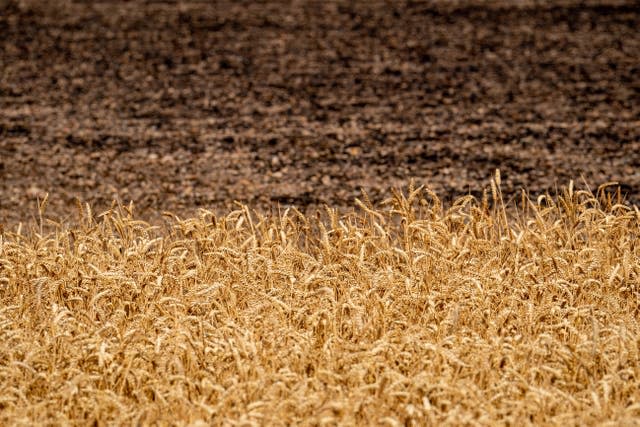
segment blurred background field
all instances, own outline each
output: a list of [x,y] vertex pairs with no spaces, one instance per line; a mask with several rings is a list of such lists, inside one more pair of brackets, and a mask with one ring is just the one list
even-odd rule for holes
[[410,177],[430,186],[448,201],[465,194],[479,196],[494,168],[501,168],[505,195],[516,195],[522,186],[536,196],[583,177],[594,188],[608,181],[618,181],[632,202],[640,198],[640,31],[640,15],[636,1],[435,1],[211,1],[102,1],[98,2],[3,0],[0,17],[0,222],[6,225],[29,219],[35,197],[51,193],[50,215],[62,217],[72,214],[76,196],[102,210],[114,199],[135,202],[142,218],[158,221],[163,210],[194,216],[198,207],[228,212],[236,200],[266,210],[275,205],[295,205],[302,210],[323,206],[350,207],[362,187],[377,202],[386,197],[389,188],[407,186]]

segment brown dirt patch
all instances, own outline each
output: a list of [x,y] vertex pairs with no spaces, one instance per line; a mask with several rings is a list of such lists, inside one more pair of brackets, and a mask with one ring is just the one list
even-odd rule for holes
[[141,215],[152,220],[164,209],[188,215],[198,208],[227,209],[235,199],[259,208],[294,203],[302,208],[324,204],[348,206],[363,187],[375,201],[387,196],[388,187],[405,185],[411,177],[448,197],[481,191],[495,167],[501,169],[506,195],[525,187],[537,194],[582,177],[592,186],[616,179],[633,202],[640,201],[640,13],[635,2],[547,2],[545,6],[484,1],[426,4],[422,2],[279,1],[214,2],[68,2],[59,7],[5,0],[0,7],[0,223],[10,224],[31,218],[34,197],[51,192],[50,214],[65,216],[75,196],[102,208],[115,198],[134,201]]

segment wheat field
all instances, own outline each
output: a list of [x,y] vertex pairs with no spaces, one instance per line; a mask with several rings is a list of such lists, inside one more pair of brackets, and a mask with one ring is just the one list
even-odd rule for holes
[[203,209],[198,217],[183,219],[166,212],[167,224],[153,226],[136,218],[131,207],[117,205],[102,214],[81,205],[73,226],[46,220],[46,200],[39,202],[37,222],[0,233],[0,424],[5,425],[392,425],[640,425],[640,210],[624,204],[604,186],[594,192],[567,187],[557,195],[503,202],[498,173],[481,201],[467,196],[447,207],[427,188],[398,190],[382,205],[373,207],[364,193],[347,214],[331,209],[307,217],[292,207],[263,215],[243,206],[221,217]]

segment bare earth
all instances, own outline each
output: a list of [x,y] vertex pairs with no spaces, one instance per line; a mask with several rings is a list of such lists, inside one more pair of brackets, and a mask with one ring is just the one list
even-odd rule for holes
[[133,200],[141,217],[154,221],[163,209],[189,216],[199,207],[226,211],[236,199],[260,210],[293,203],[303,209],[327,204],[347,208],[363,187],[375,202],[387,197],[389,187],[405,186],[412,177],[448,198],[483,191],[495,167],[502,171],[504,194],[516,194],[522,186],[537,194],[583,178],[592,188],[615,179],[633,204],[640,200],[640,9],[636,1],[562,2],[544,2],[545,6],[510,2],[330,1],[156,2],[122,1],[37,3],[0,0],[0,224],[9,225],[32,219],[36,198],[50,192],[49,214],[60,219],[72,213],[76,196],[100,210],[114,199]]

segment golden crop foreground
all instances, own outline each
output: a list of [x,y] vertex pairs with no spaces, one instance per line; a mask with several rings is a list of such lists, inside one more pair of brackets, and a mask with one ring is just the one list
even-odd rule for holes
[[182,220],[169,214],[169,228],[154,227],[135,219],[128,208],[116,207],[94,218],[88,207],[76,226],[62,226],[43,220],[29,232],[3,232],[0,236],[0,424],[73,424],[280,425],[392,425],[595,424],[605,422],[631,425],[640,421],[640,211],[614,202],[603,190],[597,195],[568,187],[558,198],[545,197],[505,208],[496,179],[490,200],[461,199],[446,209],[430,191],[410,188],[407,195],[398,194],[377,209],[365,197],[354,212],[341,216],[330,209],[324,214],[307,218],[293,208],[267,217],[241,207],[222,218],[203,210],[198,218]]

